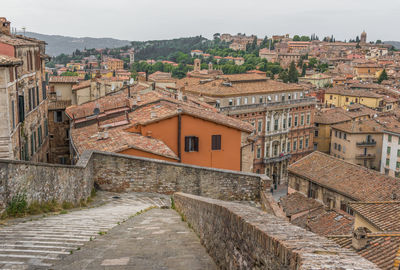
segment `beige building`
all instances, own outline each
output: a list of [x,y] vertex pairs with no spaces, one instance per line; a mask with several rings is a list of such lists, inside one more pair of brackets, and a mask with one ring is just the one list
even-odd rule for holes
[[10,32],[10,23],[4,18],[0,18],[0,115],[1,119],[0,124],[0,154],[1,158],[46,162],[48,158],[48,128],[47,123],[48,119],[47,108],[46,84],[44,78],[44,63],[46,58],[45,51],[45,43],[34,39],[13,35]]
[[371,118],[377,112],[359,104],[353,104],[351,105],[345,107],[347,108],[326,108],[316,112],[315,117],[315,125],[316,127],[314,139],[314,146],[318,151],[323,152],[329,154],[331,149],[331,136],[332,134],[331,127],[336,124],[359,120],[367,120]]
[[309,83],[317,87],[317,88],[321,88],[326,87],[333,84],[333,80],[331,76],[324,74],[320,73],[318,74],[314,74],[309,76],[301,77],[299,78],[299,82]]
[[382,126],[373,119],[367,120],[353,121],[337,124],[332,126],[332,131],[331,148],[330,154],[338,158],[372,169],[379,170],[380,166],[382,145]]

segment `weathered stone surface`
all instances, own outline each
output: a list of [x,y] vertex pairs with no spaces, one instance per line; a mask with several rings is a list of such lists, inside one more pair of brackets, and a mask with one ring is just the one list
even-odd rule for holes
[[339,246],[325,238],[309,232],[286,221],[249,206],[181,193],[175,193],[174,200],[176,208],[187,220],[201,239],[203,244],[218,266],[222,269],[269,269],[273,270],[290,269],[348,269],[359,270],[366,269],[373,270],[378,269],[375,265],[354,253]]
[[93,152],[93,162],[94,179],[101,189],[115,192],[128,191],[143,192],[143,191],[167,194],[171,194],[178,191],[224,200],[260,200],[260,190],[266,190],[269,185],[269,178],[261,175],[209,168],[150,159],[107,153]]

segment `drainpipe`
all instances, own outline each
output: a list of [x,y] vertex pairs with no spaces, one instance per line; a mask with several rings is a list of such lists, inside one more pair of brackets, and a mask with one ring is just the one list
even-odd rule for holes
[[181,114],[179,111],[178,116],[178,133],[177,137],[178,147],[178,154],[179,162],[183,162],[181,160],[181,133],[182,123]]

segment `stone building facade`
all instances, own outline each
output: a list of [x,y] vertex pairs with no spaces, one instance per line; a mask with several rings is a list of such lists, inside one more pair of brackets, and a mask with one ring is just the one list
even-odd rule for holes
[[49,161],[50,163],[71,164],[69,146],[69,135],[70,123],[69,118],[65,115],[65,110],[67,107],[72,105],[72,95],[73,97],[72,89],[74,85],[78,84],[78,77],[70,76],[52,76],[49,81],[49,103],[48,107],[49,117],[49,138],[50,150]]
[[[0,112],[3,117],[0,126],[1,133],[0,140],[1,155],[4,158],[45,162],[48,160],[48,122],[46,86],[44,78],[45,46],[44,42],[22,36],[11,35],[9,21],[8,25],[2,24],[0,31],[0,58],[9,60],[4,61],[19,64],[4,65],[0,67],[0,85],[1,101]],[[0,18],[2,22],[6,21],[5,18]]]

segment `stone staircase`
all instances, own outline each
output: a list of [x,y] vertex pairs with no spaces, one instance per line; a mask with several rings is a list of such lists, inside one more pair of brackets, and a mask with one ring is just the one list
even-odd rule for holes
[[59,260],[79,249],[87,242],[93,240],[139,212],[152,207],[161,207],[170,205],[170,200],[168,196],[139,193],[132,193],[128,194],[109,195],[106,200],[106,204],[99,207],[86,209],[48,217],[4,227],[0,227],[0,269],[48,269]]

